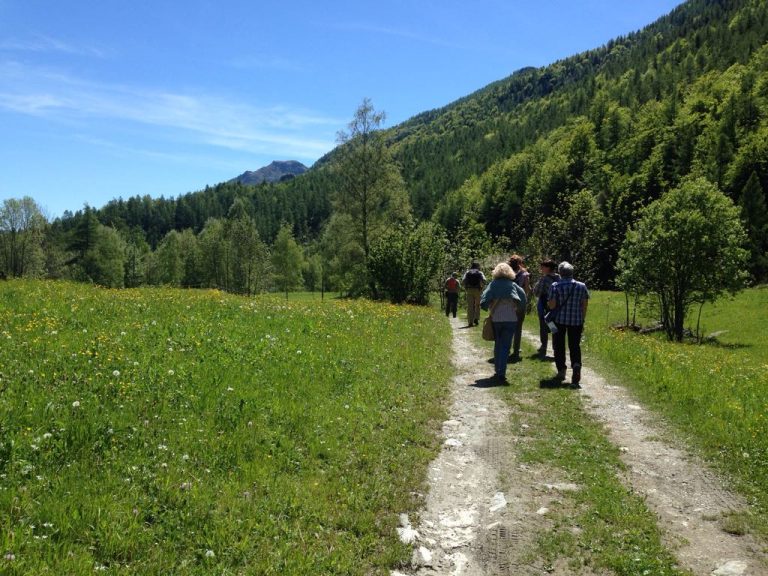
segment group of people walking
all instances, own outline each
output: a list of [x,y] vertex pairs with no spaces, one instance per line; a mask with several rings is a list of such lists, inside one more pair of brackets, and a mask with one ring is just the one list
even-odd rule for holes
[[508,261],[499,263],[492,271],[489,283],[477,262],[473,262],[459,282],[458,273],[454,273],[445,281],[446,303],[446,314],[456,318],[461,288],[466,293],[468,326],[478,326],[481,309],[488,311],[494,328],[494,378],[501,383],[507,383],[506,375],[509,362],[519,362],[523,325],[530,301],[534,297],[539,324],[539,358],[546,358],[550,332],[557,374],[554,379],[562,383],[567,378],[566,347],[567,342],[572,372],[571,387],[580,387],[582,362],[581,341],[588,306],[589,292],[585,284],[574,279],[574,266],[565,261],[558,264],[549,258],[540,263],[540,274],[532,288],[531,277],[521,256],[513,254]]

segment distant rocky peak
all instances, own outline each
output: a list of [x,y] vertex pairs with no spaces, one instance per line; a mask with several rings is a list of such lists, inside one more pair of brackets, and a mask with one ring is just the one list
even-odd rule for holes
[[247,171],[237,177],[230,181],[251,185],[266,182],[270,183],[279,182],[303,174],[309,168],[300,162],[292,160],[286,161],[274,161],[267,166],[261,168],[255,171]]

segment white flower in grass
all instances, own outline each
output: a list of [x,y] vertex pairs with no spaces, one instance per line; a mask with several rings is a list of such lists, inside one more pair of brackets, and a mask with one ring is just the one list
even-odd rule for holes
[[206,549],[205,556],[207,558],[211,558],[215,557],[215,552],[214,554],[213,550],[208,549],[207,551]]
[[192,483],[190,482],[184,482],[180,485],[180,489],[183,491],[187,491],[191,489],[192,487]]
[[171,369],[167,371],[169,376],[173,376],[175,373],[175,371]]
[[4,555],[4,558],[5,560],[10,562],[15,560],[16,558],[15,554],[14,554],[10,552]]
[[72,402],[72,408],[74,408],[76,409],[80,407],[80,401],[77,400]]
[[112,373],[113,376],[115,377],[119,377],[120,375],[120,371],[118,370],[114,370]]

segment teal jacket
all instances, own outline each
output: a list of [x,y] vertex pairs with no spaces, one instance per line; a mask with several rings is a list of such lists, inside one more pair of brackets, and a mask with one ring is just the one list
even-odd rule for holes
[[491,281],[482,293],[480,305],[483,310],[488,310],[490,303],[494,300],[506,298],[510,298],[521,301],[521,308],[525,309],[527,302],[525,291],[518,285],[514,281],[507,278],[498,278]]

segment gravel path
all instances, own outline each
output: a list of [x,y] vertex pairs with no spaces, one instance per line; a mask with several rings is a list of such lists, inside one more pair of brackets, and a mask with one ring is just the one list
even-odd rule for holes
[[[401,517],[400,537],[415,546],[411,569],[395,573],[391,576],[459,575],[464,576],[513,574],[566,576],[563,567],[543,571],[526,554],[537,531],[547,528],[546,506],[562,492],[575,488],[553,480],[553,470],[538,469],[516,462],[516,445],[524,439],[509,426],[510,408],[497,396],[487,378],[493,372],[485,357],[487,353],[477,348],[459,319],[452,319],[454,364],[456,369],[449,420],[443,423],[444,448],[429,469],[429,491],[425,507],[416,518]],[[667,542],[680,564],[696,575],[733,576],[768,576],[768,564],[763,547],[749,536],[735,536],[722,530],[722,519],[730,514],[748,509],[742,499],[728,492],[714,474],[681,447],[672,445],[666,428],[624,390],[586,367],[581,376],[585,410],[605,426],[610,440],[620,447],[628,471],[623,479],[633,490],[645,496],[648,505],[657,515]],[[504,492],[501,485],[514,487]]]

